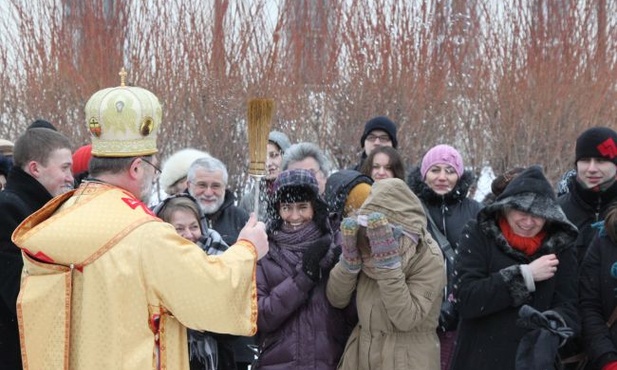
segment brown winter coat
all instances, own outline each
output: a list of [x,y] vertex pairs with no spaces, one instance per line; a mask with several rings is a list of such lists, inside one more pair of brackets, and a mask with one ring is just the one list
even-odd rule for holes
[[[359,274],[350,273],[340,262],[331,272],[327,288],[327,297],[334,307],[346,307],[355,292],[359,321],[348,341],[338,369],[411,369],[436,370],[440,369],[439,343],[436,330],[446,280],[442,253],[426,229],[426,219],[421,203],[401,179],[386,179],[375,183],[368,198],[359,213],[366,215],[376,211],[385,214],[391,224],[402,227],[404,231],[399,240],[402,267],[393,269],[380,269],[371,267],[370,257],[363,253],[363,268]],[[359,242],[362,251],[365,238],[360,235]],[[409,235],[419,235],[419,242],[415,242]]]

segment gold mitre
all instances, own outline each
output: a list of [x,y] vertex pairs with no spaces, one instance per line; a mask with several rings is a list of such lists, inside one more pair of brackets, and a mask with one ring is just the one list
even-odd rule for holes
[[149,91],[140,87],[125,86],[125,71],[123,67],[120,73],[122,84],[118,87],[104,89],[97,92],[88,100],[85,109],[87,125],[92,137],[92,155],[100,157],[126,157],[150,155],[158,152],[156,142],[157,132],[160,126],[162,118],[162,110],[161,105],[157,97]]

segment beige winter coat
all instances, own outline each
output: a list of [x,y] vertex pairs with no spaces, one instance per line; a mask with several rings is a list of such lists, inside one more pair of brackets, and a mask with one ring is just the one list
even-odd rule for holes
[[[338,368],[354,370],[361,369],[382,370],[397,369],[440,370],[440,348],[436,330],[446,279],[442,253],[426,229],[426,219],[421,203],[401,179],[386,179],[375,183],[368,198],[359,213],[365,215],[375,212],[384,213],[392,225],[403,227],[404,232],[399,241],[402,260],[401,267],[393,269],[381,269],[366,267],[371,265],[370,257],[363,253],[363,267],[359,275],[350,272],[339,262],[331,272],[327,288],[327,297],[333,306],[341,308],[349,305],[355,290],[359,322],[350,336]],[[364,236],[359,236],[359,245],[366,241]],[[417,244],[411,236],[419,236]]]

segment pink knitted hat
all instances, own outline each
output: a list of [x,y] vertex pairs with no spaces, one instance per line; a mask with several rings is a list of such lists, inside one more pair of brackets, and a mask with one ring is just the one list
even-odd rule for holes
[[443,145],[438,145],[430,149],[423,158],[421,166],[421,170],[422,178],[424,179],[428,171],[433,165],[440,164],[444,164],[449,165],[454,168],[459,178],[463,175],[464,169],[462,157],[458,151],[449,145],[441,144]]

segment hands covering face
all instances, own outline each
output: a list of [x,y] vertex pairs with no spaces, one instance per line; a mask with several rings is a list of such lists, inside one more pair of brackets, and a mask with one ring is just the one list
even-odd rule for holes
[[[393,234],[392,228],[384,214],[377,212],[369,214],[366,218],[366,232],[364,233],[359,224],[365,222],[364,218],[345,218],[341,225],[341,230],[343,237],[341,262],[350,272],[359,272],[364,263],[377,268],[392,269],[400,267],[400,263],[399,244]],[[364,242],[368,238],[368,245]]]

